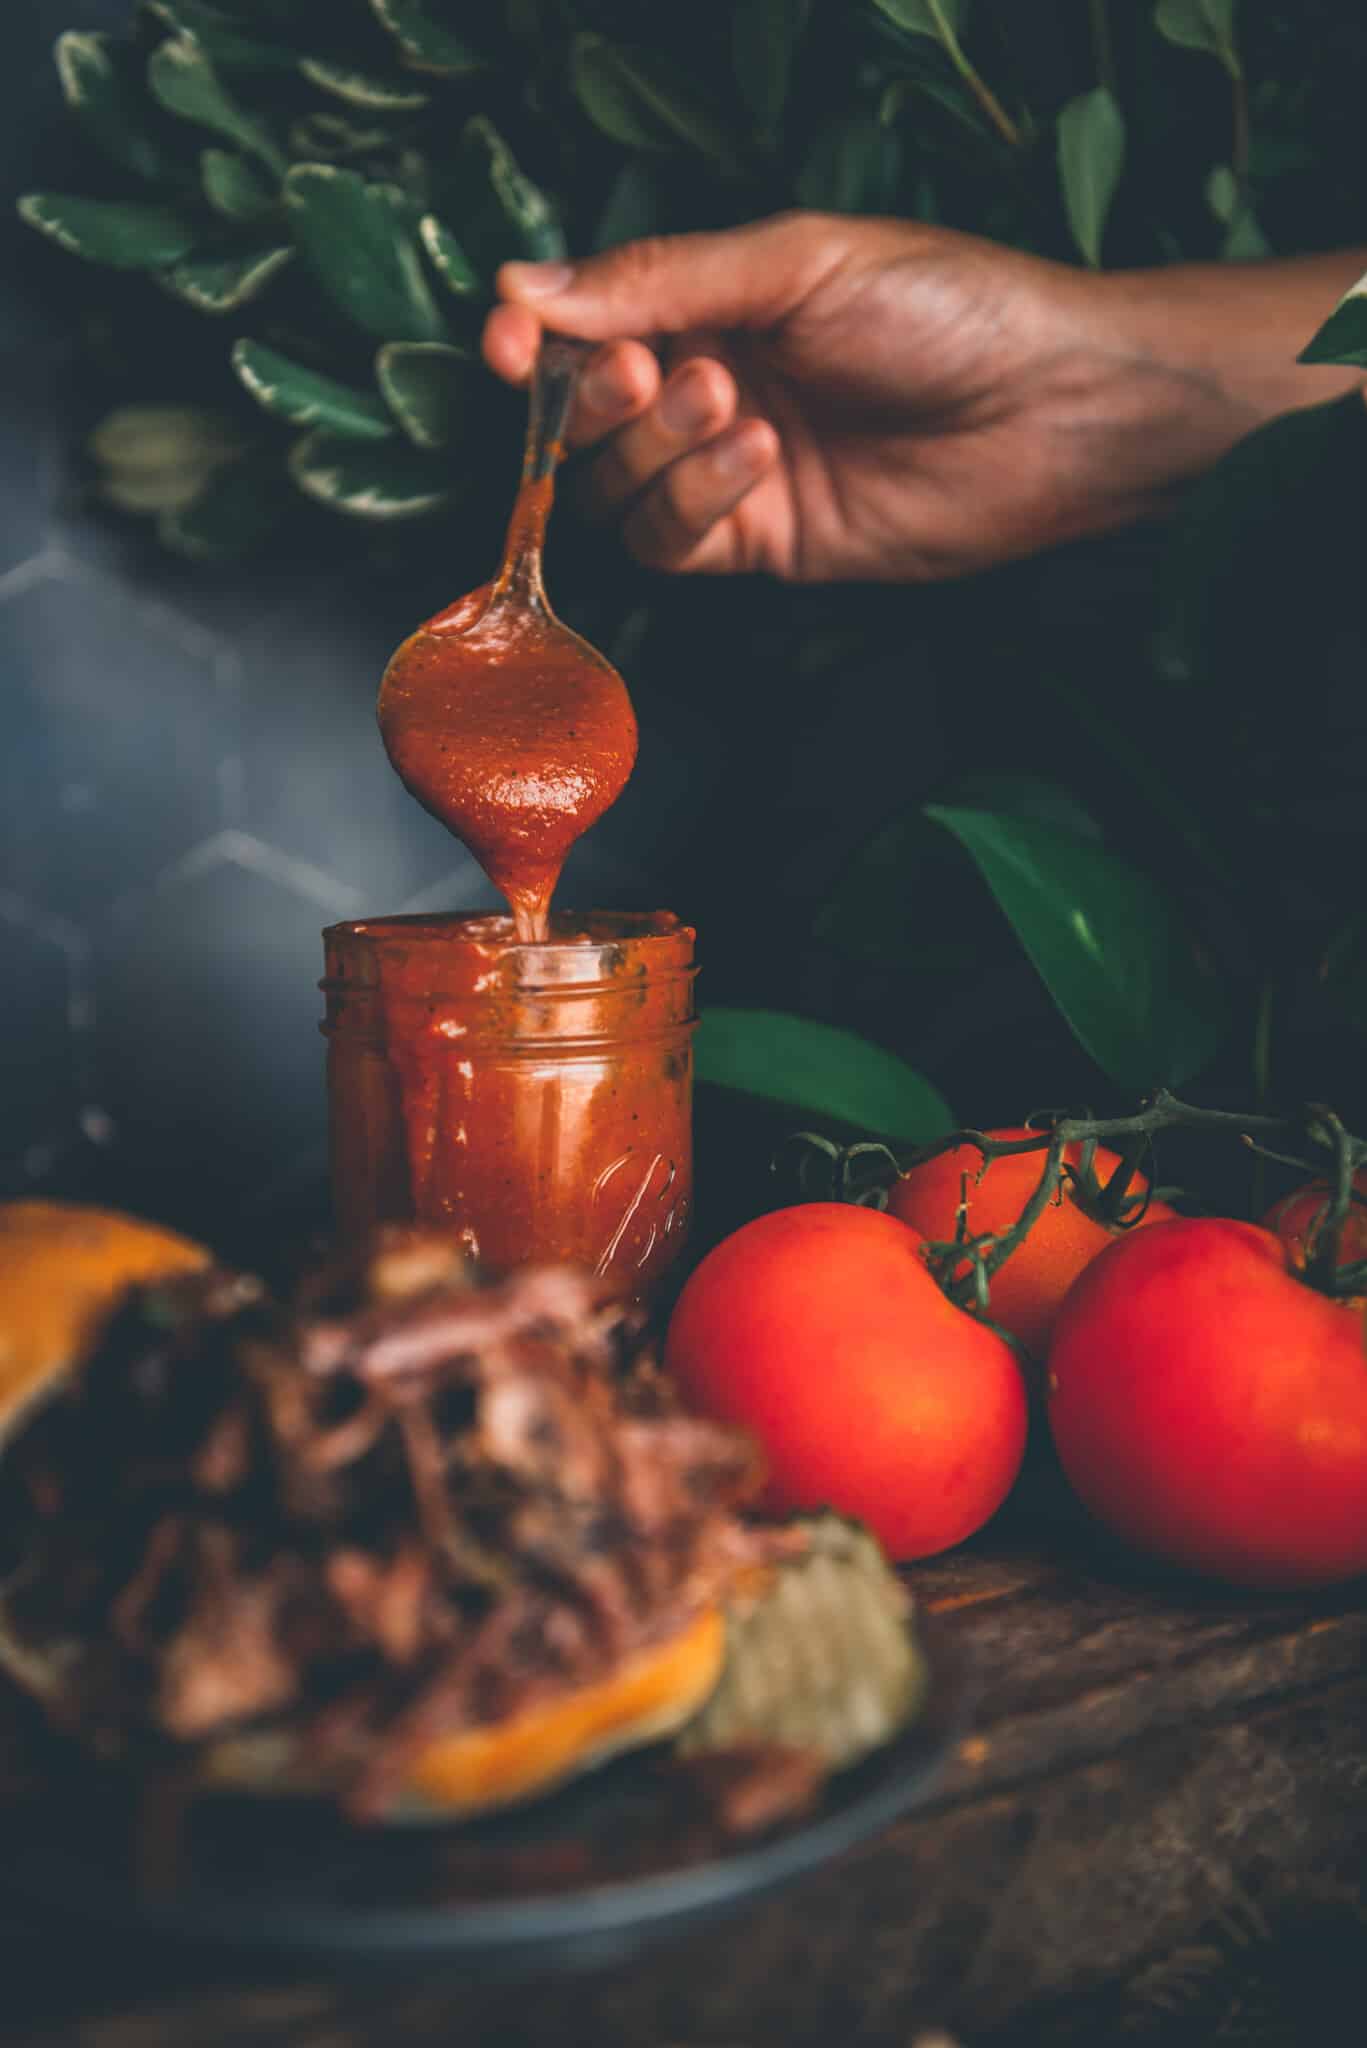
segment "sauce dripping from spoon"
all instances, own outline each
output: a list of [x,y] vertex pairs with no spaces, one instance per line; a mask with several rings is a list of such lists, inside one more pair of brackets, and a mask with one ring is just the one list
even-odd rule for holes
[[518,940],[539,943],[548,937],[551,898],[570,847],[616,801],[634,765],[638,735],[624,681],[602,655],[555,617],[544,590],[542,554],[566,419],[588,345],[558,337],[544,338],[533,383],[521,485],[511,517],[501,566],[495,579],[442,610],[401,644],[387,666],[379,694],[378,722],[389,759],[410,793],[462,841],[509,903]]

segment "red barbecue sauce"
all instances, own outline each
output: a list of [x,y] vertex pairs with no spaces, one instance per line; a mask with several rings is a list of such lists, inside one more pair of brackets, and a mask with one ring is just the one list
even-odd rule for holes
[[681,1249],[691,1192],[692,931],[667,913],[550,918],[550,900],[569,848],[621,792],[634,760],[637,734],[629,700],[609,663],[552,619],[545,601],[539,558],[553,485],[548,476],[521,486],[498,579],[438,614],[398,650],[381,693],[381,724],[391,761],[409,789],[468,847],[507,899],[513,916],[374,918],[326,932],[332,1171],[338,1223],[348,1235],[387,1219],[455,1226],[475,1256],[495,1268],[548,1258],[586,1265],[644,1296]]
[[569,849],[620,794],[634,763],[638,735],[629,699],[607,660],[552,618],[542,584],[541,551],[554,483],[548,476],[523,483],[512,513],[500,576],[435,616],[397,650],[381,694],[381,725],[391,761],[410,791],[466,845],[508,901],[520,940],[545,938],[551,898]]
[[337,926],[325,933],[333,1187],[338,1225],[349,1236],[381,1221],[410,1219],[456,1229],[474,1256],[496,1269],[536,1260],[569,1261],[597,1271],[633,1294],[647,1295],[681,1250],[691,1197],[692,931],[668,913],[604,914],[553,920],[550,944],[516,943],[507,917],[398,917]]

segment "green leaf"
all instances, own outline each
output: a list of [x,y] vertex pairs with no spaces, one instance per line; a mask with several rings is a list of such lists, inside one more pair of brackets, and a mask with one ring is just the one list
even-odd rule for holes
[[1079,248],[1090,266],[1099,268],[1104,227],[1121,173],[1125,147],[1124,119],[1110,91],[1101,85],[1070,100],[1059,115],[1057,144],[1059,173],[1069,225]]
[[638,159],[628,159],[623,164],[612,184],[593,233],[592,244],[595,250],[603,250],[656,233],[662,222],[662,204],[658,187],[646,164]]
[[940,902],[942,892],[924,885],[928,856],[940,851],[943,838],[916,810],[888,821],[853,856],[836,877],[811,921],[814,935],[846,956],[879,963],[900,962],[912,948],[918,965],[922,954],[922,934],[912,932],[916,909],[929,896]]
[[855,214],[880,214],[895,210],[901,161],[901,145],[898,133],[870,113],[861,112],[834,118],[821,128],[795,179],[794,194],[800,205],[811,209]]
[[1095,816],[1066,788],[1037,775],[982,774],[958,777],[943,800],[953,808],[983,810],[1023,819],[1032,819],[1097,845],[1102,841],[1102,829]]
[[1340,473],[1346,434],[1362,432],[1363,406],[1356,392],[1341,399],[1283,414],[1243,438],[1191,487],[1178,513],[1165,549],[1160,600],[1163,663],[1173,680],[1207,679],[1218,670],[1230,618],[1239,614],[1248,577],[1284,573],[1283,559],[1304,521],[1303,508],[1313,498],[1343,489]]
[[873,0],[878,11],[904,32],[932,37],[947,46],[957,38],[965,0]]
[[[955,124],[969,131],[978,142],[992,135],[978,103],[960,87],[956,79],[947,80],[928,75],[895,79],[885,90],[879,109],[880,119],[888,126],[899,118],[905,106],[915,101],[928,101],[948,115]],[[923,121],[918,123],[917,136],[925,136],[925,125]]]
[[391,79],[320,58],[306,57],[299,61],[299,70],[306,79],[320,89],[352,105],[376,111],[409,111],[421,109],[429,103],[428,92],[401,79]]
[[318,429],[296,442],[289,453],[289,468],[297,485],[308,496],[330,508],[372,521],[392,521],[424,515],[440,507],[452,494],[447,470],[404,440],[364,442]]
[[177,469],[110,471],[101,476],[95,488],[99,498],[119,511],[138,516],[170,512],[190,504],[203,487],[206,474],[204,466]]
[[[982,934],[975,928],[976,886],[942,827],[928,820],[919,808],[901,813],[884,824],[838,875],[813,920],[814,935],[846,956],[876,963],[882,973],[911,962],[919,975],[971,978],[981,970]],[[950,807],[994,812],[1039,821],[1092,844],[1101,843],[1099,823],[1068,790],[1039,776],[983,774],[956,778],[939,799]]]
[[468,195],[468,210],[463,211],[460,223],[461,239],[477,266],[489,275],[506,259],[555,260],[564,258],[567,246],[552,201],[520,170],[510,148],[487,117],[479,116],[465,124],[456,170],[462,196]]
[[452,294],[459,298],[479,297],[484,294],[485,286],[452,231],[434,214],[427,214],[421,220],[419,226],[420,239],[434,268]]
[[381,348],[376,359],[376,379],[390,409],[412,441],[421,448],[434,449],[447,445],[475,398],[479,381],[473,374],[477,359],[465,350],[443,343],[390,343]]
[[445,338],[445,323],[430,290],[413,230],[409,202],[392,186],[368,182],[356,172],[330,165],[300,164],[293,167],[285,182],[286,203],[299,247],[325,291],[351,322],[378,339],[433,340]]
[[291,154],[300,159],[333,161],[375,154],[391,147],[392,137],[383,126],[362,126],[354,119],[329,110],[319,110],[291,123],[289,138]]
[[697,1079],[833,1119],[892,1140],[921,1140],[943,1134],[956,1127],[950,1110],[928,1081],[894,1055],[848,1031],[781,1012],[710,1007],[702,1011],[695,1043]]
[[463,76],[482,68],[483,60],[465,41],[431,17],[419,0],[369,0],[373,12],[398,42],[404,58],[410,67],[444,76]]
[[427,158],[421,151],[410,146],[399,148],[394,161],[392,181],[409,202],[411,224],[416,235],[419,230],[421,217],[431,206],[431,173]]
[[1205,195],[1209,208],[1219,222],[1228,226],[1234,219],[1239,201],[1238,181],[1230,165],[1221,164],[1213,167],[1208,175],[1205,186]]
[[1033,820],[931,804],[925,814],[948,829],[968,851],[1075,1036],[1107,1075],[1121,1087],[1143,1089],[1161,1083],[1179,1085],[1205,1066],[1220,1042],[1227,1021],[1224,993],[1202,965],[1175,915],[1148,877],[1103,850]]
[[575,95],[587,116],[606,136],[629,147],[660,151],[686,144],[727,172],[739,170],[739,157],[734,140],[712,113],[707,92],[684,76],[677,65],[647,50],[617,46],[596,34],[579,34],[571,45],[570,76]]
[[1243,74],[1233,31],[1236,0],[1158,0],[1154,22],[1160,33],[1175,45],[1212,54],[1236,80]]
[[1271,252],[1245,195],[1241,195],[1238,179],[1230,165],[1216,165],[1206,179],[1205,194],[1211,213],[1227,230],[1220,252],[1223,261],[1251,261],[1263,259]]
[[158,520],[158,536],[170,551],[196,561],[222,561],[242,559],[258,550],[277,528],[284,515],[286,497],[276,461],[254,453],[214,471],[193,498],[184,505],[165,509]]
[[111,158],[150,182],[174,176],[176,165],[145,124],[142,99],[118,63],[119,46],[107,35],[69,31],[56,38],[54,55],[65,102],[91,136]]
[[188,254],[203,232],[192,220],[168,207],[123,201],[102,201],[55,193],[30,193],[17,200],[20,217],[72,254],[119,269],[160,268]]
[[[1241,885],[1237,869],[1207,827],[1203,810],[1186,798],[1163,753],[1163,736],[1157,734],[1152,748],[1135,728],[1133,719],[1122,720],[1094,688],[1064,668],[1045,663],[1039,671],[1039,684],[1062,705],[1078,732],[1084,734],[1115,776],[1128,783],[1152,814],[1206,872],[1228,890],[1237,891]],[[1190,675],[1179,675],[1160,664],[1160,671],[1167,682],[1191,681]]]
[[97,487],[101,497],[121,511],[142,515],[172,511],[188,505],[202,490],[211,474],[238,456],[247,444],[237,426],[223,415],[184,405],[127,404],[102,418],[86,443],[92,460],[101,473]]
[[201,181],[207,201],[222,216],[236,222],[250,222],[269,211],[275,203],[276,194],[247,158],[219,148],[207,148],[200,155]]
[[162,281],[168,290],[199,311],[219,315],[233,311],[257,298],[280,271],[293,261],[296,253],[290,245],[270,245],[233,253],[192,255],[163,272]]
[[346,437],[365,439],[388,439],[394,434],[393,422],[380,398],[296,362],[267,345],[245,337],[234,343],[231,357],[233,369],[248,392],[264,410],[300,428],[325,427]]
[[155,98],[171,113],[222,135],[260,159],[276,174],[283,176],[287,161],[262,123],[240,106],[220,81],[206,52],[186,36],[163,43],[152,54],[148,63],[148,80]]
[[290,37],[317,19],[317,0],[230,0],[234,15],[247,17],[253,26],[266,33]]
[[777,129],[787,98],[794,56],[804,34],[810,12],[810,0],[740,0],[732,18],[732,54],[738,86],[762,136],[772,137]]
[[1272,252],[1259,224],[1250,207],[1246,203],[1240,210],[1231,224],[1220,249],[1220,260],[1232,262],[1251,262],[1266,259]]
[[1296,359],[1305,364],[1336,363],[1367,368],[1367,274],[1352,286]]
[[199,0],[142,0],[147,10],[184,38],[198,45],[209,59],[224,68],[251,71],[293,71],[298,60],[296,51],[242,35],[236,25],[218,8]]
[[202,473],[242,451],[243,437],[234,423],[223,415],[201,407],[178,404],[132,403],[118,407],[104,416],[90,434],[86,446],[94,463],[123,473],[156,472],[190,469]]

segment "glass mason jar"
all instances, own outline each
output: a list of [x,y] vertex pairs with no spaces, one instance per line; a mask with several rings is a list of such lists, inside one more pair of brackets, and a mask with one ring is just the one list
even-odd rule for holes
[[670,913],[557,915],[547,944],[519,943],[506,916],[368,918],[324,931],[327,1058],[332,1177],[336,1222],[344,1236],[393,1219],[455,1227],[473,1255],[493,1270],[541,1260],[586,1265],[636,1296],[647,1297],[682,1249],[692,1192],[691,1114],[694,932]]

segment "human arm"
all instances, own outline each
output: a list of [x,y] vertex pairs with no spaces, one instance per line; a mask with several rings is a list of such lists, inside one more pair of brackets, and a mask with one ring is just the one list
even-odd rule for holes
[[917,223],[798,213],[722,233],[634,242],[573,267],[505,265],[485,336],[486,359],[511,382],[526,379],[542,324],[604,343],[584,377],[572,438],[595,451],[587,467],[586,496],[598,515],[619,521],[631,550],[658,567],[703,571],[759,570],[795,580],[921,580],[958,574],[1164,511],[1178,488],[1264,419],[1353,389],[1358,372],[1297,365],[1296,353],[1367,259],[1363,250],[1250,265],[1184,265],[1162,270],[1097,275]]

